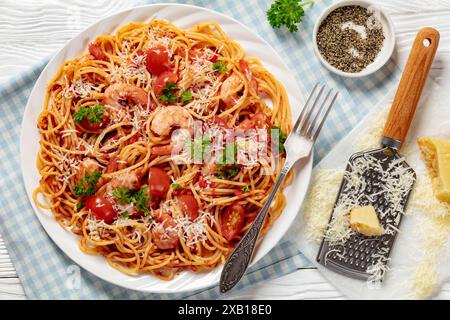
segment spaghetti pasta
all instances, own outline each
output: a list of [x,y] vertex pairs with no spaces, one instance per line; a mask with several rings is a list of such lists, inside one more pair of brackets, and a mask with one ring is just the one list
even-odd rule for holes
[[[232,142],[219,140],[219,136],[229,137],[227,131],[236,129],[278,133],[279,138],[291,131],[291,118],[289,102],[284,87],[254,58],[246,57],[240,45],[228,37],[216,23],[206,22],[183,31],[165,20],[153,20],[147,23],[131,23],[122,27],[114,34],[101,35],[90,44],[88,52],[64,63],[48,86],[46,99],[37,124],[41,136],[37,164],[41,176],[40,183],[33,196],[38,206],[51,210],[59,223],[80,237],[80,249],[87,253],[104,255],[110,265],[126,273],[149,273],[168,280],[182,270],[198,271],[211,269],[222,263],[248,228],[266,200],[277,173],[277,162],[284,162],[284,153],[273,153],[275,147],[282,149],[280,142],[273,144],[274,136],[266,140],[272,143],[266,147],[268,156],[244,164],[236,159],[248,155],[250,149],[259,152],[262,147],[258,139],[234,136]],[[285,205],[285,198],[280,190],[275,199],[265,223],[263,233],[279,217]],[[196,126],[203,134],[199,139],[193,134]],[[207,158],[204,150],[215,151],[215,156]],[[182,153],[174,152],[180,146]],[[285,184],[293,178],[291,173]]]

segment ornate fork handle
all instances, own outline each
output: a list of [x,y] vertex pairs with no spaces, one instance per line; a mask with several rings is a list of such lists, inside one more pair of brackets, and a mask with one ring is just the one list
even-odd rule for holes
[[252,257],[258,236],[263,225],[266,216],[273,200],[284,179],[292,166],[292,162],[286,160],[286,161],[263,207],[255,220],[247,232],[239,243],[235,248],[226,263],[222,272],[220,280],[220,291],[223,293],[231,289],[237,284],[244,274]]

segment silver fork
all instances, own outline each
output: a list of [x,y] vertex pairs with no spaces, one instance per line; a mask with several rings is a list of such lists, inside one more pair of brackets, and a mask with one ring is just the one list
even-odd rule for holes
[[311,152],[313,145],[318,136],[329,113],[338,95],[337,90],[332,96],[333,90],[329,90],[321,103],[320,102],[325,86],[321,85],[316,97],[314,100],[314,96],[320,84],[316,84],[313,89],[304,107],[284,145],[286,152],[286,159],[282,169],[263,207],[250,228],[232,252],[225,265],[221,274],[220,283],[220,292],[225,293],[234,287],[240,280],[244,274],[251,260],[257,239],[266,216],[275,195],[289,171],[298,160],[309,156]]

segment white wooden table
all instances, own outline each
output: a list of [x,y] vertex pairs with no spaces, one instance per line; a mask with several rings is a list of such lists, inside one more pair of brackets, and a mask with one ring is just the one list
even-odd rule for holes
[[[0,82],[1,82],[35,64],[59,49],[68,40],[93,22],[116,11],[134,6],[137,1],[83,0],[53,0],[49,1],[29,0],[22,1],[10,0],[2,0],[0,8]],[[416,31],[422,26],[434,26],[441,32],[441,44],[432,71],[431,76],[444,87],[450,89],[450,0],[371,0],[375,3],[382,5],[390,15],[395,25],[397,37],[397,53],[399,65],[403,65],[406,60],[409,48]],[[345,298],[314,269],[302,269],[283,277],[243,290],[232,298],[251,299],[341,299]],[[0,299],[26,299],[24,292],[0,235]],[[438,298],[450,300],[450,284],[446,284]]]

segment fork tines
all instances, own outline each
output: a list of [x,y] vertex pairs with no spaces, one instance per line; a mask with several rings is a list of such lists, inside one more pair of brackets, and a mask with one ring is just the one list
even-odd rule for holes
[[293,131],[313,141],[316,140],[331,109],[337,97],[339,92],[332,89],[328,90],[325,96],[323,98],[323,94],[325,90],[325,85],[320,85],[318,82],[314,87],[299,117],[294,126]]

